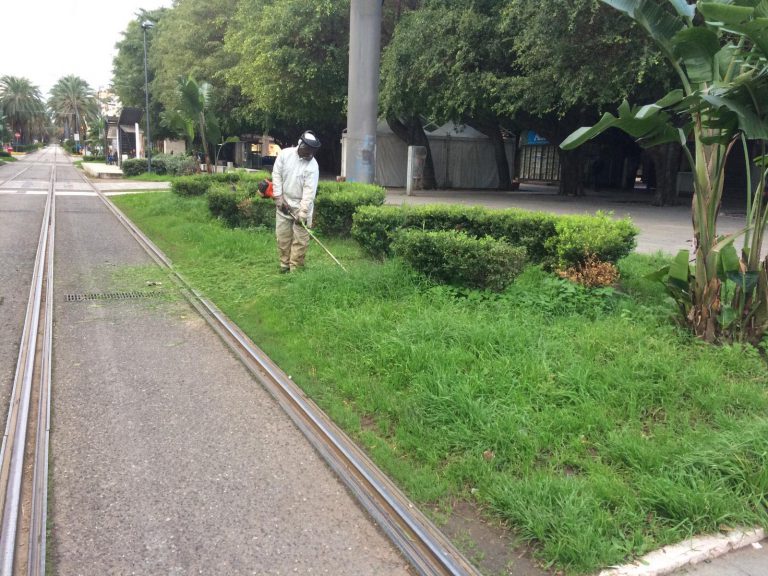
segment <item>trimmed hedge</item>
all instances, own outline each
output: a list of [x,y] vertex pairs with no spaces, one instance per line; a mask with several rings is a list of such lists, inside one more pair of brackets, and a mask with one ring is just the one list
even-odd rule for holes
[[598,261],[614,263],[631,252],[636,245],[636,237],[638,230],[629,219],[614,220],[606,213],[598,212],[594,215],[572,215],[559,217],[556,223],[556,235],[547,240],[547,249],[554,254],[556,267],[563,269],[584,263],[591,257],[597,257]]
[[[208,190],[207,197],[208,206],[211,213],[224,221],[230,226],[235,227],[243,225],[243,216],[240,211],[239,204],[248,197],[242,190],[232,190],[231,186],[226,184],[214,183],[208,182],[204,182],[210,186]],[[274,216],[274,207],[273,209],[273,218]]]
[[147,164],[147,160],[139,158],[130,158],[122,161],[121,168],[123,175],[128,177],[133,176],[137,176],[146,172]]
[[505,241],[486,236],[479,238],[473,237],[464,232],[453,230],[429,231],[411,229],[398,231],[392,244],[394,254],[406,260],[414,269],[439,282],[471,288],[502,291],[519,275],[526,263],[526,251],[524,247],[511,245]]
[[171,184],[171,188],[174,193],[181,196],[201,196],[207,193],[212,184],[212,180],[204,176],[200,175],[201,176],[181,176],[174,179]]
[[381,206],[385,198],[385,190],[378,186],[356,183],[343,183],[322,181],[318,184],[313,221],[313,226],[325,233],[337,236],[350,236],[353,222],[353,215],[360,206]]
[[462,231],[476,238],[489,236],[513,245],[524,246],[531,262],[542,264],[548,267],[569,266],[583,262],[590,254],[601,260],[614,262],[634,249],[637,230],[629,220],[614,221],[604,214],[593,216],[560,216],[539,212],[530,212],[518,209],[492,210],[483,208],[446,205],[427,205],[423,206],[399,206],[361,207],[353,217],[352,236],[370,255],[381,259],[392,254],[391,244],[396,233],[399,229],[446,230]]
[[[323,182],[319,182],[312,225],[316,230],[329,235],[348,236],[351,230],[353,214],[361,206],[382,204],[385,197],[384,189],[376,186],[354,183]],[[221,218],[231,226],[251,227],[274,226],[275,216],[274,200],[261,198],[257,193],[258,182],[267,174],[249,173],[236,184],[236,191],[232,191],[232,184],[213,184],[208,192],[209,208],[213,215]],[[211,183],[210,176],[206,175],[195,177]],[[172,186],[176,192],[176,182],[183,180],[179,178]]]

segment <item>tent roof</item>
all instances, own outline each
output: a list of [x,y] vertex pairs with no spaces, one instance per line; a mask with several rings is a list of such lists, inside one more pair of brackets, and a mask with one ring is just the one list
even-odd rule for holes
[[427,135],[433,137],[442,137],[461,138],[485,140],[488,137],[475,129],[466,125],[460,125],[449,122],[431,132],[427,132]]

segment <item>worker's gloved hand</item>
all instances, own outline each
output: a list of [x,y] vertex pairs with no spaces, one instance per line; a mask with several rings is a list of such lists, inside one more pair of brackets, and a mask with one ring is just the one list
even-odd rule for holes
[[283,195],[274,197],[275,201],[276,208],[286,215],[290,215],[290,209],[288,205],[285,200]]
[[302,225],[306,226],[307,221],[308,217],[308,213],[306,209],[300,209],[298,213],[298,220]]

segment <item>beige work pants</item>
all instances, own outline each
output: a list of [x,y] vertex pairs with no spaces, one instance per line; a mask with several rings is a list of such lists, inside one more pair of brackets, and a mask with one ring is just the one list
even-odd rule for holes
[[295,222],[291,217],[284,214],[278,210],[276,213],[276,235],[281,269],[294,271],[304,265],[304,261],[310,238],[309,234],[300,223]]

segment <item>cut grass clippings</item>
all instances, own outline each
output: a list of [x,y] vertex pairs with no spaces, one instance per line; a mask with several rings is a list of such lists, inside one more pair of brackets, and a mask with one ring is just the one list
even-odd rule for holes
[[743,346],[709,346],[698,341],[672,323],[673,307],[661,288],[641,277],[658,266],[660,258],[633,255],[621,262],[622,293],[609,289],[586,290],[531,267],[502,295],[432,285],[394,260],[379,263],[368,260],[351,240],[321,239],[350,271],[346,275],[314,244],[310,247],[306,272],[280,276],[272,230],[231,230],[209,217],[204,198],[183,199],[169,193],[117,197],[113,199],[172,259],[177,269],[245,331],[263,349],[419,503],[446,502],[450,497],[471,500],[508,523],[520,536],[532,542],[542,563],[576,575],[593,572],[690,536],[742,525],[767,525],[768,465],[768,371],[757,349]]

